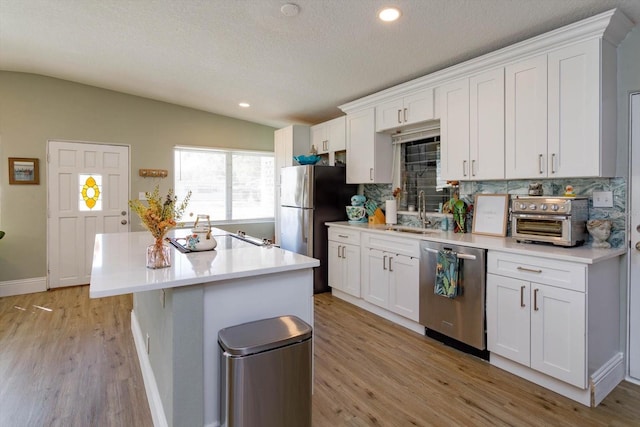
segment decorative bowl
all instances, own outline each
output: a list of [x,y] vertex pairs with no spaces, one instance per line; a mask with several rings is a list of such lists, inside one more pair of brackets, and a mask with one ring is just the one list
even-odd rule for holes
[[350,222],[367,222],[365,217],[366,213],[366,209],[362,206],[346,206],[346,210],[348,218]]
[[293,158],[301,165],[313,165],[317,163],[321,158],[320,156],[316,155],[300,155],[298,156],[294,156]]

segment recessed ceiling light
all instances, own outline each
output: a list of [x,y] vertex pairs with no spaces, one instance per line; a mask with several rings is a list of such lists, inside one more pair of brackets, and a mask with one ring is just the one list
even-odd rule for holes
[[396,20],[400,17],[401,13],[399,9],[394,7],[388,7],[383,9],[378,13],[378,15],[379,19],[386,22],[391,22]]
[[243,108],[247,108],[250,107],[250,104],[245,102],[240,102],[238,105]]

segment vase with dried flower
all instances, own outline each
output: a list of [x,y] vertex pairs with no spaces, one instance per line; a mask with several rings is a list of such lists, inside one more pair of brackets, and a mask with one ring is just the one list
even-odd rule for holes
[[154,238],[154,243],[147,247],[146,258],[146,267],[153,269],[171,267],[171,253],[170,249],[164,242],[164,238],[167,232],[177,225],[177,221],[181,218],[185,211],[189,200],[191,196],[191,191],[189,191],[182,202],[178,204],[177,196],[174,193],[173,189],[169,189],[168,193],[165,198],[159,195],[159,185],[151,192],[145,192],[147,204],[145,205],[141,200],[130,200],[129,205],[134,212],[139,216],[142,221],[142,225],[149,230]]

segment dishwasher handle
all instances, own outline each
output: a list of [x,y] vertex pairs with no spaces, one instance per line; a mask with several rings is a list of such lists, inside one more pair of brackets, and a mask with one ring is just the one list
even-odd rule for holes
[[[474,255],[461,253],[456,253],[457,258],[462,259],[472,260],[476,260],[478,258]],[[427,248],[422,248],[426,251],[434,253],[438,253],[439,252],[437,249]]]

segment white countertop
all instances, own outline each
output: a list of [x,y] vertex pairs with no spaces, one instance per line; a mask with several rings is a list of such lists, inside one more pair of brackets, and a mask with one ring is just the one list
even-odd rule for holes
[[610,249],[598,249],[587,246],[569,247],[564,247],[545,244],[521,243],[510,237],[500,237],[481,235],[469,233],[456,233],[449,231],[430,230],[429,234],[418,234],[388,230],[389,226],[385,225],[353,224],[345,222],[336,222],[326,223],[327,226],[341,227],[402,237],[411,239],[432,241],[513,253],[588,264],[592,264],[626,254],[626,248]]
[[[219,281],[316,267],[320,265],[319,260],[274,247],[258,246],[238,240],[231,245],[225,245],[223,241],[234,237],[218,237],[218,247],[214,250],[183,254],[171,245],[171,267],[156,270],[146,268],[146,248],[153,243],[153,237],[148,231],[140,232],[101,234],[96,235],[90,285],[90,297],[94,298]],[[213,235],[228,235],[225,231],[214,228]],[[189,231],[177,230],[172,234],[179,237]]]

